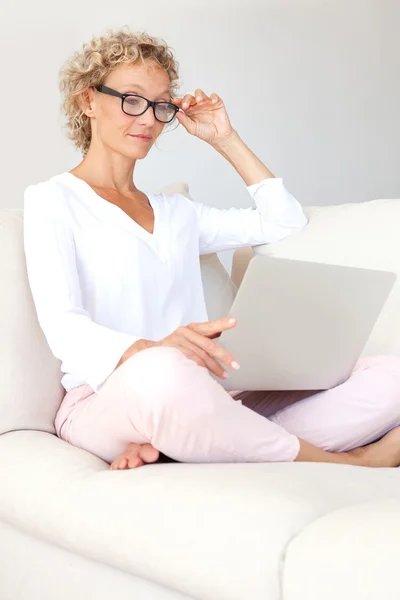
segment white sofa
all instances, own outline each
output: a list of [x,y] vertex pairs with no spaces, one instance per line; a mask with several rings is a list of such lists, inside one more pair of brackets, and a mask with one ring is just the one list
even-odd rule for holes
[[[160,463],[129,471],[112,472],[102,460],[55,437],[53,419],[62,397],[59,362],[52,356],[38,324],[26,276],[22,237],[23,211],[2,210],[0,216],[0,600],[110,600],[187,600],[370,600],[399,598],[398,561],[400,554],[400,470],[360,468],[328,464],[202,464]],[[400,272],[400,200],[380,200],[362,204],[306,208],[311,223],[302,233],[277,244],[256,248],[259,252],[280,256],[380,268]],[[216,255],[202,257],[202,270],[210,319],[227,313],[236,290]],[[363,353],[400,352],[400,279],[391,295]],[[235,252],[232,277],[239,284],[253,250],[242,249]],[[179,184],[172,188],[188,193],[186,184]]]

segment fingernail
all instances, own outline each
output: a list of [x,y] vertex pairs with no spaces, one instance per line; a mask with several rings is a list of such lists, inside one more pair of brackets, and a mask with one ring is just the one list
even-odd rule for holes
[[234,318],[230,318],[228,322],[230,324],[231,324],[235,323],[236,319]]
[[231,364],[232,368],[236,370],[238,370],[240,367],[239,363],[235,361],[234,360]]
[[225,380],[226,379],[229,378],[229,374],[225,371],[222,376]]

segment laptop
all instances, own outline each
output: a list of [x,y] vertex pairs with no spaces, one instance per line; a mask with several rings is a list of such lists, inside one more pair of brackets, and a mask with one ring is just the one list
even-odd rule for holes
[[238,360],[241,368],[237,371],[223,364],[230,376],[226,381],[211,373],[226,390],[325,390],[337,386],[349,377],[366,343],[397,278],[396,274],[391,272],[255,255],[250,262],[229,313],[237,319],[236,326],[222,333],[216,340]]

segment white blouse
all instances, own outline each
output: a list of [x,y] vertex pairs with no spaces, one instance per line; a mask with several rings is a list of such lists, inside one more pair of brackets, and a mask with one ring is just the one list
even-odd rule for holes
[[52,352],[61,362],[62,384],[67,391],[86,382],[96,393],[112,373],[126,349],[140,338],[157,341],[172,333],[179,326],[208,320],[202,285],[199,255],[245,246],[276,242],[303,229],[307,221],[300,204],[285,188],[281,178],[270,178],[246,187],[256,206],[248,208],[217,209],[188,199],[181,194],[147,194],[154,213],[154,232],[150,234],[117,206],[102,198],[85,182],[67,171],[42,182],[28,186],[24,193],[24,243],[29,281],[40,324]]

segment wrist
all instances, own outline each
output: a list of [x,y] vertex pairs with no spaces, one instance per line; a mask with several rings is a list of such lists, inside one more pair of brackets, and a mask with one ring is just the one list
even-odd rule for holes
[[251,150],[240,137],[235,129],[228,138],[212,145],[234,168],[243,179],[247,186],[257,183],[267,178],[274,178],[273,174]]
[[210,145],[219,152],[224,154],[228,151],[241,143],[243,143],[237,131],[233,129],[229,136],[223,139],[217,140]]

